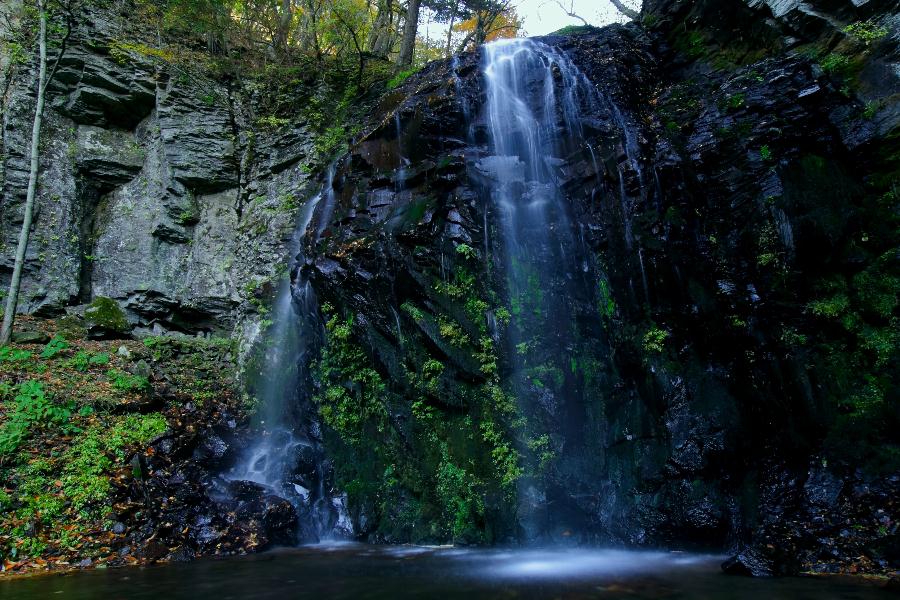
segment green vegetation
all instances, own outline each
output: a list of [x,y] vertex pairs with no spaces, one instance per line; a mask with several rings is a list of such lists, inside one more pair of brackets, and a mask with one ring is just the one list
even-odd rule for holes
[[702,56],[706,53],[706,41],[704,35],[698,31],[687,31],[678,37],[675,41],[675,49],[691,58],[698,58]]
[[392,78],[387,82],[386,86],[388,90],[392,90],[399,87],[412,75],[417,72],[418,68],[413,68],[400,71]]
[[352,319],[342,320],[336,315],[332,315],[326,325],[329,342],[315,368],[323,381],[336,382],[325,387],[321,395],[316,396],[320,413],[326,425],[340,433],[342,440],[352,446],[356,446],[368,440],[379,439],[385,435],[389,426],[388,419],[388,407],[385,403],[385,385],[379,373],[370,366],[363,350],[353,342]]
[[[13,344],[0,349],[0,482],[0,560],[33,565],[47,564],[39,561],[79,561],[85,558],[109,558],[108,521],[112,507],[134,476],[128,466],[131,457],[168,428],[168,413],[191,401],[196,409],[215,396],[224,402],[234,397],[217,364],[232,349],[230,342],[219,340],[178,340],[171,338],[147,338],[144,343],[129,341],[93,341],[67,334],[63,337],[60,324],[21,317],[30,327],[47,328],[53,335],[48,344]],[[141,401],[155,391],[147,375],[138,373],[149,370],[148,360],[164,373],[169,396],[176,399],[164,411],[134,412],[134,408],[148,409]]]
[[567,36],[588,34],[597,31],[599,28],[589,25],[569,25],[551,33],[550,35],[554,35]]
[[115,369],[109,369],[107,372],[107,378],[114,389],[127,393],[139,392],[148,390],[150,387],[148,379],[144,376],[131,374],[122,372]]
[[[797,289],[810,290],[800,295],[805,319],[785,326],[779,336],[790,352],[799,353],[820,379],[825,399],[822,418],[825,422],[826,447],[830,460],[877,472],[888,472],[900,466],[900,453],[891,431],[896,429],[895,405],[891,399],[897,388],[897,367],[900,362],[900,272],[894,259],[899,248],[896,176],[870,177],[866,186],[860,186],[833,161],[810,154],[797,161],[786,174],[787,185],[783,201],[814,225],[817,231],[833,240],[834,249],[816,259],[828,261],[828,267],[806,281],[798,280],[779,292],[792,299]],[[888,156],[882,167],[888,175],[896,172],[898,161]]]
[[659,328],[659,327],[654,326],[646,332],[643,337],[643,347],[645,352],[658,354],[664,352],[665,348],[665,342],[671,334],[667,331]]
[[68,344],[63,337],[57,335],[45,346],[40,355],[40,357],[46,359],[54,357],[68,348]]
[[883,103],[878,101],[870,101],[865,104],[863,112],[863,117],[866,119],[873,119],[881,108],[883,107]]
[[127,332],[130,328],[128,322],[124,313],[116,301],[105,297],[98,297],[89,304],[85,311],[85,321],[91,326],[96,326],[109,331],[122,333]]
[[25,440],[37,430],[56,428],[63,434],[74,432],[75,428],[69,421],[75,406],[74,400],[62,404],[54,403],[46,394],[42,383],[31,379],[15,387],[15,396],[4,404],[5,420],[0,428],[0,458],[13,454]]
[[110,361],[110,355],[104,352],[96,353],[96,354],[89,351],[80,350],[69,360],[68,365],[80,372],[86,372],[90,367],[95,365],[99,366],[108,364]]
[[[9,500],[14,509],[2,520],[3,527],[12,527],[9,531],[10,542],[6,548],[0,549],[13,559],[41,554],[50,547],[58,552],[75,551],[89,539],[92,523],[103,518],[110,509],[108,499],[111,489],[111,474],[116,465],[124,463],[127,448],[147,443],[166,429],[166,421],[160,414],[144,414],[90,419],[91,423],[76,439],[74,443],[56,456],[29,459],[13,476],[18,484],[16,497]],[[39,533],[33,528],[34,522],[40,524]]]
[[615,315],[616,305],[610,290],[609,284],[605,279],[601,279],[598,283],[598,308],[602,316],[606,319],[610,319]]
[[880,26],[870,20],[868,21],[854,23],[844,28],[844,32],[862,41],[868,46],[873,42],[881,39],[888,34],[887,28]]
[[[377,342],[366,329],[356,326],[352,316],[345,316],[327,304],[326,343],[314,368],[319,387],[314,400],[327,427],[326,443],[335,460],[339,478],[353,505],[367,504],[380,533],[388,539],[422,541],[491,542],[492,530],[486,529],[488,512],[502,521],[512,519],[515,487],[525,472],[516,440],[539,455],[535,462],[546,460],[550,449],[539,443],[530,444],[514,400],[499,384],[497,353],[487,327],[489,304],[475,275],[459,263],[447,281],[437,279],[433,289],[455,308],[434,314],[409,301],[402,303],[400,312],[415,326],[404,335],[402,365],[405,377],[389,379],[375,349]],[[432,336],[449,355],[439,356],[426,352],[422,336]],[[470,246],[461,245],[455,251],[461,263],[478,257]],[[508,323],[512,315],[502,306],[493,311],[498,322]],[[477,381],[463,382],[457,377],[459,368],[469,369]],[[468,408],[462,412],[451,407],[457,402]]]
[[824,57],[820,62],[822,69],[828,74],[844,76],[848,74],[852,67],[852,63],[849,57],[836,52],[832,52]]
[[461,243],[456,246],[456,252],[460,255],[467,259],[472,260],[477,258],[477,251],[473,248],[467,244]]
[[745,105],[746,101],[745,95],[742,93],[737,93],[727,97],[726,104],[728,108],[733,110],[741,108]]

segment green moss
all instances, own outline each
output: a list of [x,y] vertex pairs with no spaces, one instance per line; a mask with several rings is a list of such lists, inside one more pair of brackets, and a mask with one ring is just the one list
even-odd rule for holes
[[129,324],[124,313],[116,301],[105,297],[98,297],[91,302],[85,310],[85,321],[90,325],[97,326],[110,331],[121,333],[127,333],[130,329]]
[[742,93],[739,93],[728,96],[726,100],[726,104],[727,108],[734,110],[741,108],[745,105],[746,101],[746,96]]
[[616,309],[616,305],[611,293],[608,282],[604,279],[601,279],[598,283],[598,308],[601,315],[606,319],[610,319],[614,316]]
[[405,303],[401,305],[401,310],[410,315],[415,321],[419,322],[424,320],[425,316],[421,309],[409,302],[405,302]]
[[412,68],[400,71],[392,78],[387,82],[386,86],[388,90],[392,90],[397,88],[401,86],[408,78],[418,71],[418,68]]
[[551,35],[569,36],[576,35],[583,35],[598,31],[598,28],[590,25],[569,25],[555,31],[550,34]]
[[384,400],[385,385],[379,373],[369,365],[367,355],[352,339],[352,319],[344,320],[334,314],[325,325],[329,340],[314,368],[325,385],[321,392],[315,396],[319,411],[325,423],[335,431],[343,441],[355,446],[366,440],[368,434],[384,434],[388,425],[388,410]]
[[457,540],[477,541],[483,538],[482,532],[477,529],[477,525],[483,521],[485,514],[484,500],[479,493],[478,479],[471,473],[454,463],[446,444],[441,447],[442,458],[435,474],[435,491],[441,506],[444,525],[450,532],[452,539]]
[[[354,506],[367,506],[380,533],[395,541],[453,541],[476,543],[491,541],[485,516],[488,510],[510,515],[515,482],[521,474],[520,457],[509,438],[510,423],[515,417],[515,404],[495,382],[497,366],[493,341],[486,335],[472,351],[488,381],[477,385],[463,383],[445,376],[450,366],[425,352],[415,333],[405,337],[406,380],[402,389],[394,386],[376,367],[350,317],[342,317],[327,303],[326,343],[313,370],[318,384],[315,402],[326,428],[326,444],[335,460],[337,478]],[[442,324],[444,335],[471,348],[471,343],[461,327],[444,314],[433,318]],[[467,407],[466,411],[449,410],[431,400],[449,394]],[[410,302],[402,305],[402,310],[419,322],[430,319]]]
[[703,34],[698,31],[688,31],[681,34],[675,39],[674,44],[675,49],[691,58],[698,58],[702,56],[706,53],[706,40]]

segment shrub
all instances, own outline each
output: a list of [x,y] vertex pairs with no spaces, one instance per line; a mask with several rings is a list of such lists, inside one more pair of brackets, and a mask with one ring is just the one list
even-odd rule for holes
[[102,353],[94,354],[88,351],[80,350],[68,361],[68,365],[78,371],[83,372],[87,371],[92,365],[105,365],[109,363],[110,357],[108,353]]
[[646,352],[651,353],[662,353],[664,350],[664,342],[670,336],[669,332],[655,326],[646,332],[643,338],[643,347]]
[[477,251],[473,248],[467,244],[463,243],[457,245],[455,250],[458,254],[467,259],[472,259],[477,258]]
[[820,65],[823,71],[831,75],[845,76],[850,69],[851,65],[850,59],[848,57],[838,53],[830,53],[820,61]]
[[868,46],[873,42],[885,37],[888,33],[887,28],[880,26],[870,20],[868,21],[854,23],[844,28],[844,32],[864,42]]

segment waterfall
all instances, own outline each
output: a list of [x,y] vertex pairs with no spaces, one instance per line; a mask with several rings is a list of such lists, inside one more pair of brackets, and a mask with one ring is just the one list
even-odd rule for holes
[[516,372],[512,384],[534,440],[544,433],[553,444],[556,456],[551,468],[525,480],[519,491],[519,515],[528,537],[535,539],[559,539],[585,528],[583,509],[564,505],[574,497],[597,494],[597,489],[569,489],[587,467],[596,469],[602,449],[585,432],[588,414],[603,402],[589,381],[605,362],[603,333],[590,320],[600,323],[596,313],[596,278],[586,266],[589,260],[572,223],[568,201],[561,191],[557,170],[571,154],[582,151],[585,143],[581,115],[598,100],[593,86],[565,55],[536,39],[510,39],[484,46],[483,70],[486,98],[482,116],[488,135],[488,149],[475,166],[488,179],[483,191],[488,210],[494,213],[500,235],[495,250],[502,259],[512,320],[507,337],[507,351]]
[[[505,313],[486,313],[487,329],[505,362],[500,385],[517,399],[514,439],[522,458],[515,516],[527,541],[583,540],[597,530],[596,516],[614,499],[608,479],[606,406],[613,380],[605,318],[609,319],[607,280],[577,218],[577,206],[561,188],[574,161],[587,161],[597,172],[602,165],[589,132],[596,132],[596,115],[605,110],[610,122],[619,125],[628,165],[641,180],[638,141],[611,100],[604,98],[563,52],[536,39],[511,39],[483,46],[480,80],[484,94],[481,103],[464,94],[457,61],[451,66],[465,124],[466,178],[482,200],[485,274],[493,299]],[[303,252],[328,232],[338,207],[334,190],[357,184],[348,160],[335,181],[335,166],[329,168],[322,190],[303,207],[292,241],[291,281],[281,282],[261,366],[252,387],[260,403],[258,435],[228,476],[233,481],[251,481],[292,502],[304,526],[321,538],[352,530],[345,496],[334,490],[334,467],[325,455],[308,366],[322,335],[315,294],[303,271],[308,259]],[[389,186],[399,205],[422,193],[421,182],[410,178],[420,160],[414,142],[420,126],[415,116],[403,121],[399,108],[385,124],[384,134],[395,152]],[[435,250],[436,274],[446,283],[454,266],[443,248]],[[402,346],[408,338],[402,315],[392,306],[388,318]],[[592,199],[616,201],[616,194],[598,185],[591,192]],[[618,201],[627,200],[623,176]]]
[[[330,216],[334,202],[333,181],[335,165],[328,167],[322,189],[306,202],[299,214],[289,245],[290,259],[288,272],[292,276],[280,282],[271,315],[271,323],[260,344],[259,368],[249,374],[249,383],[259,407],[255,417],[255,436],[238,461],[225,476],[229,481],[251,481],[292,502],[303,522],[301,529],[307,537],[328,537],[338,523],[346,522],[343,498],[329,498],[325,486],[326,474],[322,472],[322,451],[316,438],[317,423],[308,396],[307,369],[319,337],[318,308],[313,287],[300,271],[305,259],[303,249],[315,212],[321,203],[324,224]],[[321,226],[312,233],[321,236]]]

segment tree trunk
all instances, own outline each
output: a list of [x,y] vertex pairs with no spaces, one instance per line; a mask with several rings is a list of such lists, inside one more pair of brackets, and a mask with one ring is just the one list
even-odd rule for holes
[[421,0],[409,0],[405,24],[404,25],[403,36],[397,63],[401,67],[407,67],[412,63],[418,23]]
[[307,9],[304,16],[305,20],[304,26],[302,47],[307,51],[312,50],[316,57],[317,63],[321,64],[323,58],[317,30],[318,26],[317,15],[322,5],[317,5],[311,0],[306,0],[306,5]]
[[478,12],[475,28],[475,45],[480,46],[484,44],[486,40],[487,36],[487,30],[483,15],[481,11]]
[[391,28],[393,20],[393,0],[378,0],[376,17],[369,37],[368,44],[370,52],[374,55],[382,58],[386,57],[390,49]]
[[451,49],[452,37],[453,29],[459,6],[459,0],[455,0],[452,11],[447,34],[446,49],[446,54],[448,58],[451,54]]
[[45,85],[47,61],[46,40],[46,17],[43,0],[38,0],[39,22],[39,70],[37,96],[32,131],[30,169],[23,222],[18,242],[13,273],[10,284],[2,327],[0,331],[0,346],[7,344],[10,339],[17,306],[26,251],[29,239],[34,207],[39,164],[39,142],[45,95]]
[[281,12],[274,42],[275,46],[276,52],[284,55],[287,53],[288,41],[293,14],[291,0],[282,0],[281,5]]
[[618,11],[632,20],[637,20],[640,16],[639,12],[629,8],[622,3],[621,0],[609,0],[615,7]]

